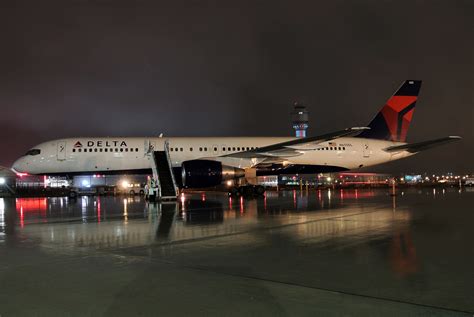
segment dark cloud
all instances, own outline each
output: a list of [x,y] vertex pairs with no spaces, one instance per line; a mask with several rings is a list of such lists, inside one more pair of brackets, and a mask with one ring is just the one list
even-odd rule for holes
[[409,78],[424,79],[423,88],[409,135],[410,140],[415,141],[447,135],[462,135],[465,140],[378,169],[385,170],[445,170],[470,171],[473,152],[474,24],[473,1],[366,1],[259,1],[238,2],[202,1],[22,1],[11,1],[0,5],[0,36],[2,43],[0,54],[0,85],[1,165],[7,165],[31,146],[46,139],[80,135],[155,135],[163,131],[166,135],[188,136],[205,135],[290,135],[290,104],[295,100],[305,101],[310,111],[310,135],[368,122],[402,81]]

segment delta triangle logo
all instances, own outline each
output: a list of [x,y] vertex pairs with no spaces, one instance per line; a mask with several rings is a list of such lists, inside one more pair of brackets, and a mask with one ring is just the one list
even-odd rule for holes
[[82,148],[83,146],[79,141],[74,144],[74,148]]

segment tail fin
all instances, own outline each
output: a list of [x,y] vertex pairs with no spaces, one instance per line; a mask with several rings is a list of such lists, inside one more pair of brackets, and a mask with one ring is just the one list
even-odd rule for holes
[[371,130],[366,130],[357,136],[359,137],[394,141],[405,142],[408,130],[413,114],[418,95],[422,82],[419,80],[406,80],[396,92],[386,103],[368,126]]

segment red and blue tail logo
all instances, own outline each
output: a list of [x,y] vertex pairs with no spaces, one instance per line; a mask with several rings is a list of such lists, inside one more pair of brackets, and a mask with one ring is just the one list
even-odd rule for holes
[[378,139],[402,142],[406,141],[408,129],[413,116],[414,110],[422,82],[418,80],[406,80],[397,91],[386,103],[381,110],[369,124],[370,130],[366,130],[358,136],[360,137]]

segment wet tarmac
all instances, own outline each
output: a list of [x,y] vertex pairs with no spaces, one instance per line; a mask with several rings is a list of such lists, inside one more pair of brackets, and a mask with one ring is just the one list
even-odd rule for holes
[[128,315],[157,316],[251,315],[268,316],[363,316],[417,316],[421,315],[450,316],[472,316],[474,311],[474,191],[453,189],[437,189],[409,190],[391,198],[387,190],[359,190],[267,192],[266,197],[248,199],[227,197],[224,193],[187,193],[175,204],[149,204],[139,197],[84,197],[73,200],[66,198],[0,198],[0,316],[123,316]]

